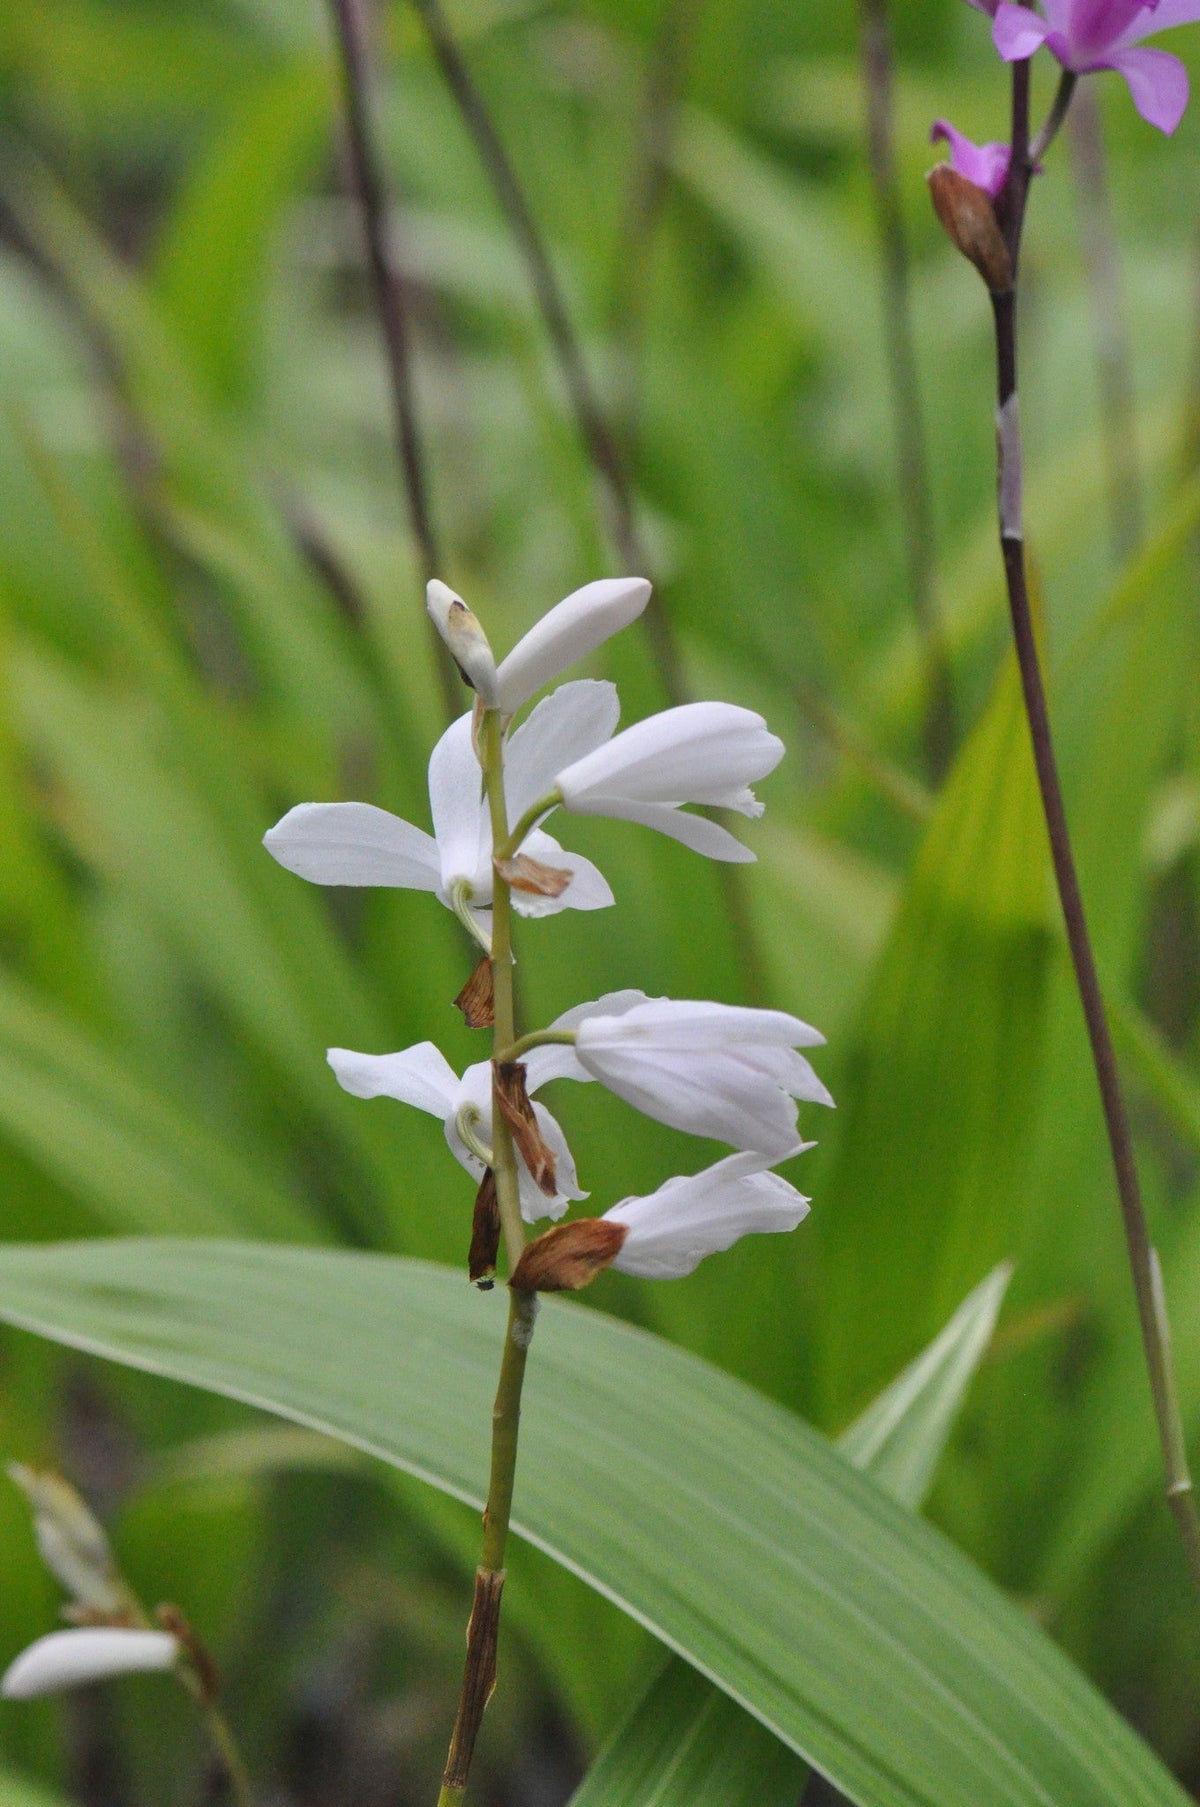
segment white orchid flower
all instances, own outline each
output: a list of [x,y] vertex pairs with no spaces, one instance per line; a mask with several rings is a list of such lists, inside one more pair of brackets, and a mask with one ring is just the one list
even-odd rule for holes
[[[397,887],[431,891],[449,908],[465,911],[487,937],[493,883],[491,825],[472,739],[472,716],[466,713],[441,736],[429,761],[429,789],[434,836],[385,810],[366,803],[305,803],[292,808],[264,838],[264,846],[284,868],[317,884]],[[542,701],[507,741],[505,753],[506,797],[513,824],[550,789],[561,766],[591,753],[613,734],[620,713],[617,693],[612,683],[581,680],[564,685]],[[589,910],[606,907],[615,900],[599,869],[580,855],[564,852],[554,838],[536,829],[523,841],[523,851],[537,861],[571,871],[571,882],[557,898],[513,891],[514,908],[527,916],[541,916],[566,908]]]
[[[689,1274],[707,1254],[727,1249],[746,1234],[792,1231],[808,1213],[810,1202],[778,1174],[768,1171],[765,1156],[754,1152],[735,1153],[694,1176],[672,1178],[648,1196],[627,1198],[604,1214],[603,1221],[619,1224],[627,1233],[610,1266],[629,1275],[654,1279],[673,1279]],[[801,1153],[815,1144],[795,1142],[787,1153]]]
[[[396,1053],[377,1056],[335,1048],[328,1051],[328,1061],[343,1089],[361,1098],[388,1096],[442,1119],[449,1148],[459,1162],[477,1180],[482,1179],[487,1164],[479,1150],[490,1148],[492,1136],[492,1069],[489,1061],[469,1066],[460,1079],[433,1043],[425,1042]],[[560,1218],[570,1202],[589,1196],[579,1188],[574,1161],[559,1124],[544,1105],[532,1105],[542,1137],[555,1158],[558,1190],[550,1199],[536,1185],[518,1150],[516,1153],[522,1217],[532,1223],[543,1217]],[[538,1071],[532,1056],[526,1063],[526,1085],[530,1096],[550,1073]]]
[[821,1045],[825,1038],[807,1023],[781,1012],[700,1001],[650,999],[640,992],[627,990],[572,1009],[551,1024],[552,1031],[574,1033],[574,1043],[538,1046],[525,1056],[529,1085],[557,1077],[595,1079],[646,1115],[688,1133],[723,1141],[738,1149],[757,1151],[768,1165],[795,1150],[798,1099],[833,1106],[832,1096],[797,1048]]
[[174,1667],[182,1651],[177,1639],[167,1632],[107,1627],[60,1630],[38,1639],[17,1657],[0,1680],[0,1694],[7,1698],[23,1699],[56,1693],[73,1687],[127,1673],[142,1671],[167,1671]]
[[685,802],[717,806],[753,817],[764,810],[748,786],[774,769],[785,752],[783,741],[769,732],[762,717],[736,705],[707,701],[671,708],[636,724],[582,756],[557,774],[554,787],[564,807],[572,813],[598,814],[637,822],[681,841],[694,850],[715,859],[742,862],[753,861],[756,856],[722,826],[682,810]]

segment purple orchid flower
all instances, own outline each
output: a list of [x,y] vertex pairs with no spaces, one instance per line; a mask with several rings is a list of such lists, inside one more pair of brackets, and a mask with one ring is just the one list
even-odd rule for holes
[[1043,0],[1044,19],[1025,7],[1003,0],[994,10],[993,40],[1004,61],[1025,60],[1044,43],[1065,69],[1078,75],[1111,68],[1124,75],[1136,108],[1143,118],[1168,135],[1177,127],[1188,101],[1189,83],[1184,64],[1165,51],[1138,47],[1149,33],[1200,20],[1200,0],[1106,0]]
[[984,191],[994,200],[999,196],[1007,178],[1011,157],[1010,146],[999,141],[977,145],[945,120],[937,119],[930,130],[931,142],[946,141],[950,147],[952,168]]

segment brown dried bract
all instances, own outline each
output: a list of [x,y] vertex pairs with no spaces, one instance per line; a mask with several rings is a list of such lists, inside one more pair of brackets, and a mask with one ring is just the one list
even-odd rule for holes
[[164,1603],[155,1608],[155,1618],[161,1629],[175,1637],[189,1659],[202,1691],[203,1699],[210,1704],[217,1699],[221,1689],[220,1676],[215,1661],[178,1606]]
[[487,1167],[476,1195],[469,1258],[469,1279],[483,1290],[491,1289],[495,1272],[501,1225],[494,1171]]
[[953,243],[976,266],[992,294],[1004,294],[1013,287],[1012,260],[989,196],[985,191],[947,163],[940,163],[929,172],[927,178],[934,207],[940,221]]
[[555,1156],[543,1139],[525,1084],[525,1066],[519,1062],[494,1062],[495,1094],[498,1106],[529,1172],[538,1188],[548,1197],[555,1197],[557,1190]]
[[550,897],[558,897],[565,891],[573,876],[569,870],[547,866],[523,853],[507,859],[494,859],[493,864],[500,877],[513,889],[526,894]]
[[628,1233],[627,1226],[602,1218],[593,1218],[557,1225],[527,1245],[509,1281],[511,1288],[526,1292],[579,1290],[588,1284],[615,1259]]
[[494,992],[493,971],[490,958],[485,954],[453,1002],[461,1011],[468,1027],[479,1028],[491,1027],[494,1023]]
[[475,1744],[487,1704],[495,1685],[496,1659],[501,1598],[506,1572],[477,1569],[474,1601],[467,1633],[467,1657],[458,1711],[443,1780],[446,1789],[453,1791],[465,1790]]

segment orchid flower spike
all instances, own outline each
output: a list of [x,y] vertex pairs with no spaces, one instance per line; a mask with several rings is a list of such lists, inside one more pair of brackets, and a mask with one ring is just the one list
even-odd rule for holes
[[143,1671],[166,1671],[172,1669],[182,1653],[178,1640],[168,1632],[107,1627],[60,1630],[38,1639],[17,1657],[0,1680],[0,1695],[13,1699],[25,1699],[56,1693],[73,1687],[127,1673]]
[[784,754],[784,743],[768,731],[762,717],[747,709],[708,700],[669,709],[632,726],[558,772],[554,787],[568,812],[609,816],[650,826],[717,860],[745,862],[756,856],[719,824],[684,812],[681,805],[689,802],[731,809],[748,816],[761,816],[763,808],[748,786],[774,769]]
[[1164,51],[1139,47],[1143,39],[1162,30],[1200,21],[1200,0],[1058,0],[1043,0],[1044,18],[1027,7],[1001,0],[994,10],[993,39],[1000,56],[1008,62],[1026,60],[1044,43],[1064,69],[1078,75],[1111,69],[1123,74],[1140,115],[1168,135],[1176,129],[1188,102],[1189,79],[1182,61]]
[[945,141],[950,147],[950,161],[953,169],[980,188],[993,200],[998,197],[1007,179],[1011,157],[1011,147],[1006,143],[991,141],[978,146],[943,118],[932,125],[930,136],[932,142]]
[[[343,1089],[361,1098],[390,1097],[442,1119],[449,1148],[461,1165],[478,1181],[489,1164],[478,1151],[491,1149],[493,1104],[491,1063],[485,1061],[468,1067],[460,1079],[433,1043],[425,1042],[396,1053],[377,1056],[335,1048],[328,1050],[328,1061]],[[542,1138],[556,1160],[557,1190],[552,1199],[539,1189],[518,1149],[517,1160],[521,1212],[527,1222],[561,1217],[569,1202],[589,1196],[579,1188],[574,1161],[559,1124],[545,1107],[536,1103],[532,1106]],[[547,1051],[535,1049],[526,1064],[526,1086],[530,1095],[552,1074],[535,1064],[535,1056]]]
[[797,1048],[823,1044],[819,1031],[786,1013],[707,1002],[654,999],[632,990],[608,995],[562,1014],[550,1028],[574,1033],[574,1044],[550,1044],[533,1049],[526,1058],[530,1089],[554,1077],[594,1079],[649,1116],[685,1132],[726,1142],[736,1149],[759,1151],[765,1166],[788,1156],[796,1147],[797,1099],[833,1106],[831,1095]]
[[[753,1151],[733,1154],[693,1176],[672,1178],[648,1196],[627,1198],[604,1214],[602,1221],[623,1226],[627,1235],[609,1265],[629,1275],[655,1279],[674,1279],[689,1274],[707,1254],[728,1249],[745,1234],[792,1231],[808,1213],[810,1202],[778,1174],[768,1171],[766,1157]],[[786,1153],[797,1154],[815,1145],[796,1141]]]
[[[284,868],[317,884],[402,887],[433,892],[448,908],[467,908],[486,938],[493,886],[491,825],[472,739],[472,716],[468,713],[455,722],[438,741],[429,763],[429,790],[434,837],[383,809],[364,803],[305,803],[292,808],[264,838],[265,847]],[[514,821],[554,784],[561,766],[585,757],[612,736],[620,713],[616,690],[611,683],[582,680],[564,685],[542,701],[509,739],[504,756],[508,806]],[[571,872],[571,881],[559,897],[513,892],[514,907],[524,915],[539,916],[567,908],[594,910],[613,903],[612,891],[596,867],[580,855],[564,852],[552,837],[536,829],[522,844],[531,857]]]

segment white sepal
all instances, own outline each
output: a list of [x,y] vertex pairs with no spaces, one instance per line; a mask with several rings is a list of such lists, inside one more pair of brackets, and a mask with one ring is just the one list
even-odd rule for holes
[[[644,1278],[669,1279],[685,1276],[708,1254],[726,1249],[747,1233],[791,1232],[808,1213],[809,1201],[779,1175],[767,1170],[763,1155],[754,1152],[734,1154],[694,1176],[672,1178],[650,1195],[625,1199],[603,1216],[626,1227],[626,1239],[611,1265],[619,1271]],[[814,1144],[794,1144],[789,1153],[800,1153]]]
[[749,786],[772,771],[783,755],[784,746],[755,712],[721,702],[701,702],[670,709],[637,723],[558,772],[555,783],[565,808],[574,813],[603,814],[642,822],[683,841],[712,858],[751,858],[735,839],[722,829],[679,813],[686,802],[721,807],[751,816],[763,813]]
[[0,1695],[20,1700],[49,1694],[129,1672],[170,1670],[180,1656],[180,1646],[174,1636],[162,1631],[118,1628],[84,1628],[56,1631],[36,1641],[17,1657],[0,1681]]
[[540,689],[638,617],[644,611],[652,586],[643,578],[601,579],[582,586],[554,607],[522,638],[498,667],[497,705],[505,715],[512,715]]
[[657,999],[635,1005],[620,1015],[588,1014],[578,1019],[574,1055],[587,1072],[643,1113],[685,1132],[726,1142],[735,1148],[759,1151],[765,1163],[783,1158],[796,1142],[797,1099],[833,1105],[830,1094],[797,1048],[819,1044],[824,1038],[810,1026],[782,1012],[735,1007],[710,1002]]

